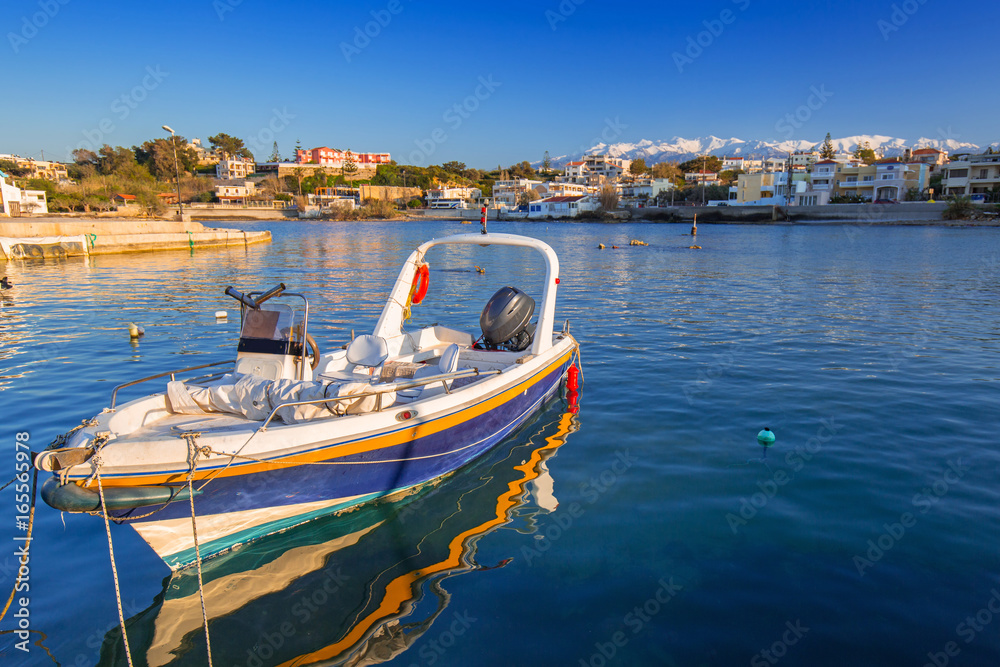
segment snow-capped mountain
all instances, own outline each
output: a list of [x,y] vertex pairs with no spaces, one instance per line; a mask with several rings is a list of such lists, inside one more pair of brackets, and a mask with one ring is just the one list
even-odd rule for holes
[[[723,156],[761,157],[784,156],[791,152],[819,147],[823,142],[823,136],[816,140],[774,140],[768,141],[733,138],[725,139],[713,136],[692,139],[675,137],[667,141],[642,140],[636,143],[619,142],[610,144],[600,142],[583,152],[551,158],[553,166],[559,166],[592,154],[606,154],[616,158],[631,159],[643,158],[649,164],[665,161],[683,161],[704,154]],[[981,150],[980,146],[947,137],[948,131],[941,131],[941,138],[934,139],[923,137],[913,141],[881,135],[861,135],[830,139],[838,152],[849,153],[866,142],[878,153],[889,157],[902,155],[906,147],[912,149],[930,147],[949,152],[977,152]]]

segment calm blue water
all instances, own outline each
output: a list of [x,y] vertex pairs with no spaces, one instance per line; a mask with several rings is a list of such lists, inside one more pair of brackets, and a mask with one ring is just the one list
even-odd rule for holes
[[[578,416],[568,415],[561,400],[494,454],[416,499],[310,525],[207,565],[214,665],[367,664],[388,659],[399,665],[992,665],[1000,663],[1000,391],[1000,326],[1000,238],[994,228],[701,226],[695,251],[685,225],[491,224],[491,230],[529,234],[552,244],[562,261],[559,320],[568,319],[581,347],[585,382]],[[35,449],[105,406],[113,385],[146,374],[233,356],[237,309],[221,290],[267,287],[281,281],[312,296],[311,330],[325,350],[373,327],[400,262],[424,239],[477,228],[442,222],[244,225],[273,230],[274,243],[252,248],[101,257],[85,262],[8,263],[4,270],[16,287],[0,296],[0,484],[14,475],[14,433],[27,432]],[[23,654],[10,634],[0,635],[3,664],[124,664],[104,526],[96,516],[61,515],[39,502],[30,565],[30,619],[42,644]],[[201,614],[190,575],[175,577],[129,527],[112,528],[135,664],[206,664]],[[505,283],[530,289],[542,279],[520,254],[505,249],[474,259],[462,250],[432,261],[430,297],[414,313],[416,324],[463,322],[474,329],[486,298]],[[0,539],[0,580],[4,601],[16,575],[15,541]],[[15,536],[14,493],[0,492],[0,535]],[[773,448],[758,447],[755,434],[766,425],[778,435]],[[125,330],[130,320],[145,326],[146,337],[132,345]],[[229,323],[215,322],[220,308],[230,311]],[[633,237],[651,245],[627,247]]]

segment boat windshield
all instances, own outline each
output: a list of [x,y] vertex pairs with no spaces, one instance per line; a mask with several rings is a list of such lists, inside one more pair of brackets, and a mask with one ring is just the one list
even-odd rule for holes
[[295,353],[292,348],[300,349],[303,336],[305,310],[286,303],[269,302],[261,305],[259,310],[246,309],[242,323],[239,350],[283,354]]

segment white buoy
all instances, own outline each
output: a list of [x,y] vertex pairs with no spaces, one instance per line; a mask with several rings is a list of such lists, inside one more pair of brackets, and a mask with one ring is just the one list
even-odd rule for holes
[[216,311],[214,316],[218,319],[226,319],[227,317],[227,311],[222,310],[224,311]]

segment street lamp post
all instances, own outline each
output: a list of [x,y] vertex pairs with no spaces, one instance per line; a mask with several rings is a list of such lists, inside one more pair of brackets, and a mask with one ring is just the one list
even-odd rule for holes
[[181,220],[183,220],[183,212],[181,200],[179,181],[179,170],[175,137],[173,129],[166,125],[163,125],[162,128],[171,134],[171,141],[173,148],[175,166],[176,184],[176,189],[178,204],[178,215]]

